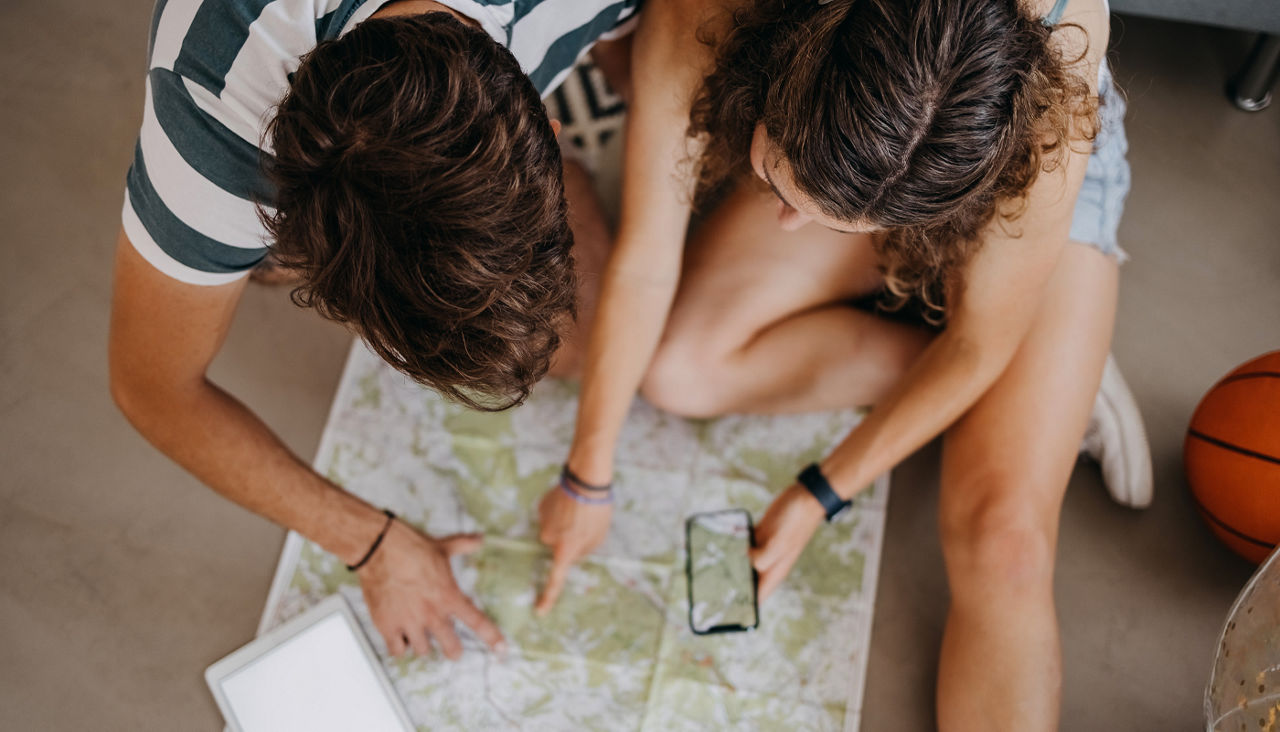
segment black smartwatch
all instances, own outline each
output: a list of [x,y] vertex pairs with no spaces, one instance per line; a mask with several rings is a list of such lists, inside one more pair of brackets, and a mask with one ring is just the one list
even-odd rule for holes
[[832,487],[827,479],[822,473],[817,463],[813,463],[804,469],[797,477],[798,482],[805,487],[824,508],[827,522],[830,522],[843,513],[851,506],[852,502],[841,498]]

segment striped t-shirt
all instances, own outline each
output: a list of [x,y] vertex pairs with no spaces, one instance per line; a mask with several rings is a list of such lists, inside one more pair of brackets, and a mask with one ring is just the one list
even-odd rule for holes
[[[157,269],[183,282],[204,285],[222,284],[240,278],[266,255],[268,241],[254,202],[270,203],[272,193],[262,173],[261,155],[271,155],[269,140],[259,149],[265,127],[288,88],[288,78],[304,55],[321,41],[336,38],[370,16],[389,0],[158,0],[153,15],[143,122],[127,181],[123,213],[123,229],[139,253]],[[543,95],[559,84],[575,63],[597,40],[608,36],[633,16],[640,0],[440,0],[459,13],[475,20],[490,36],[509,49]]]

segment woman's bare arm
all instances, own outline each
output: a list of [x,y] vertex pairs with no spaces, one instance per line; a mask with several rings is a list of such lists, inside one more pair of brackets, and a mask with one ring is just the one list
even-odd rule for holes
[[[616,244],[603,277],[600,300],[587,351],[575,435],[567,462],[573,471],[587,482],[602,484],[611,481],[615,446],[624,420],[661,337],[678,285],[694,184],[687,163],[698,149],[686,136],[692,99],[713,59],[712,49],[698,41],[696,33],[720,9],[716,3],[687,0],[652,0],[646,3],[634,41],[631,71],[631,105],[626,123],[620,224]],[[607,507],[581,505],[555,489],[543,499],[541,539],[553,549],[553,567],[538,608],[547,611],[559,595],[570,565],[600,544],[608,530],[610,513]]]
[[[951,312],[947,329],[935,339],[891,393],[828,458],[823,467],[839,492],[851,495],[944,430],[984,394],[1009,364],[1037,311],[1044,288],[1067,241],[1077,195],[1087,167],[1091,144],[1078,134],[1063,148],[1059,166],[1040,174],[1028,192],[1023,215],[1009,222],[997,216],[984,231],[983,245],[964,272],[962,292]],[[1098,70],[1104,56],[1109,34],[1108,20],[1101,3],[1076,2],[1063,21],[1079,24],[1080,29],[1066,29],[1054,37],[1068,59],[1079,58],[1073,70],[1088,82],[1091,93],[1097,94]]]
[[[1054,170],[1041,173],[1028,192],[1024,214],[1010,223],[996,219],[986,229],[982,246],[964,271],[964,287],[953,305],[947,329],[932,342],[909,371],[856,429],[823,460],[822,469],[836,491],[847,499],[952,424],[986,392],[1005,370],[1025,337],[1043,298],[1042,293],[1067,243],[1076,197],[1087,167],[1091,146],[1078,135]],[[762,546],[753,551],[753,563],[761,574],[760,595],[765,598],[785,577],[824,516],[820,505],[795,485],[776,499],[756,531]],[[1077,65],[1077,73],[1086,76],[1094,93],[1107,38],[1107,19],[1099,2],[1097,6],[1069,12],[1065,21],[1079,23],[1093,40]],[[1085,35],[1078,31],[1062,36],[1069,58],[1085,52]]]
[[569,461],[572,468],[587,481],[607,482],[611,474],[613,449],[623,420],[658,343],[678,285],[693,186],[687,164],[696,147],[686,136],[691,101],[712,58],[711,48],[697,41],[694,31],[707,19],[709,3],[692,3],[687,0],[660,0],[646,4],[634,43],[632,70],[633,103],[627,121],[623,168],[621,216],[616,246],[604,275],[601,298],[588,349],[576,433]]

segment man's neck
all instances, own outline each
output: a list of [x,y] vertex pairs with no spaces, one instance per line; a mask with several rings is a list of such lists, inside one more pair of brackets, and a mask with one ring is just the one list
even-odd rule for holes
[[371,18],[380,18],[419,15],[434,12],[444,12],[454,16],[463,22],[473,27],[479,28],[478,22],[441,3],[433,0],[393,0],[385,4],[372,14]]

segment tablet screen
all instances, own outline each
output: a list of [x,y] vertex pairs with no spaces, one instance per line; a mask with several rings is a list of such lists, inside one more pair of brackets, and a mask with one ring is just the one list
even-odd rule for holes
[[400,732],[404,729],[371,664],[342,614],[333,613],[224,678],[220,687],[240,728],[246,732],[349,732],[355,730],[374,732]]

